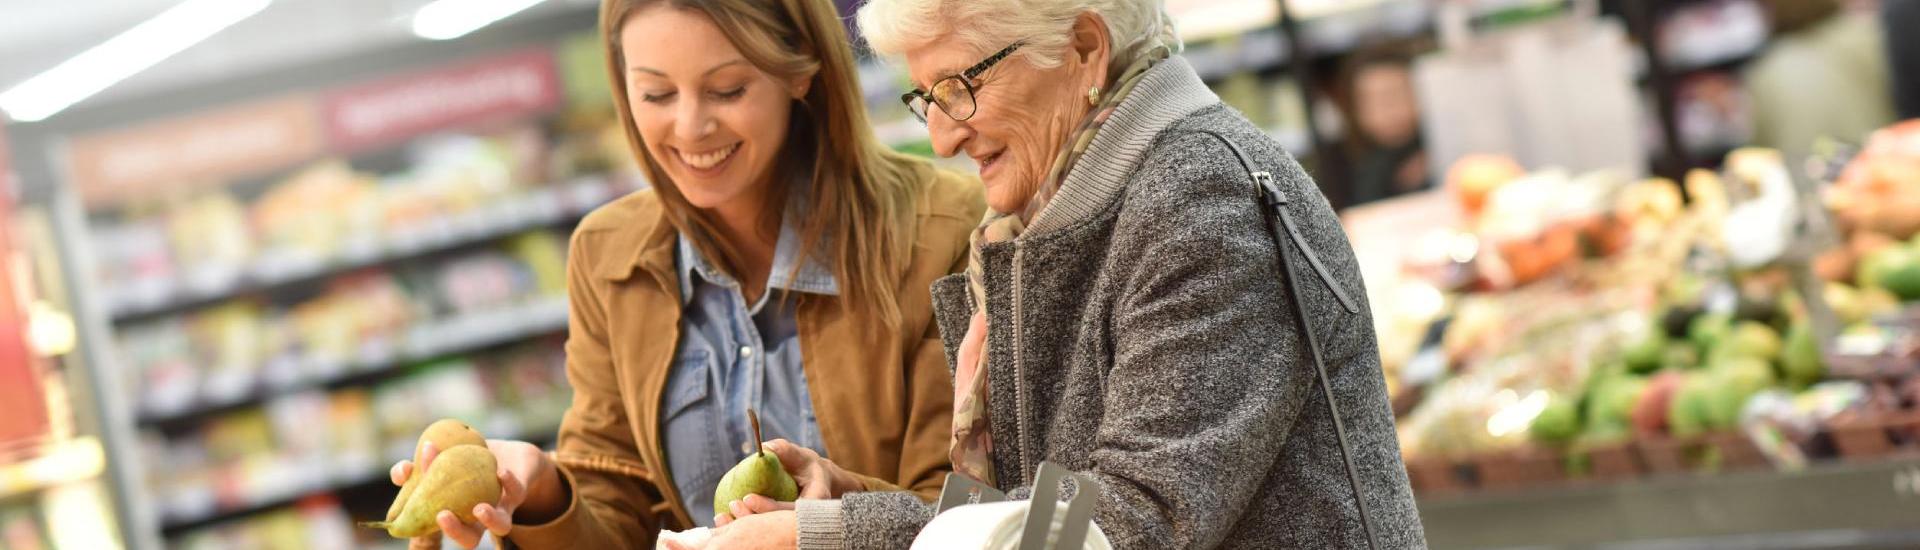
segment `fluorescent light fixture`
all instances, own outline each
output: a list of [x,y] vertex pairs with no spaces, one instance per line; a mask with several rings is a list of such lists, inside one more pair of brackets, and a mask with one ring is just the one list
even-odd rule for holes
[[545,0],[436,0],[419,9],[414,15],[412,29],[415,34],[423,38],[435,40],[447,40],[462,36],[520,12],[540,3]]
[[1168,0],[1166,7],[1183,41],[1190,44],[1224,36],[1236,35],[1273,24],[1279,17],[1279,4],[1273,0]]
[[272,0],[186,0],[150,19],[0,94],[0,107],[14,120],[28,122],[41,120],[56,113],[154,65],[261,11]]

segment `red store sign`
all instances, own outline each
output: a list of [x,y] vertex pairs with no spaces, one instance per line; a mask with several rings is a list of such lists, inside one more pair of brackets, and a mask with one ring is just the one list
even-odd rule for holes
[[335,151],[356,151],[386,145],[438,130],[468,125],[478,122],[537,113],[556,108],[560,103],[561,87],[551,53],[542,49],[499,56],[432,72],[413,74],[338,90],[323,96],[322,114]]

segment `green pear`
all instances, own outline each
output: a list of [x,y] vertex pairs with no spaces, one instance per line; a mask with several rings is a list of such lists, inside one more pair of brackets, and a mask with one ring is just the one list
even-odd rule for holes
[[1690,437],[1708,431],[1714,403],[1713,382],[1706,373],[1689,373],[1669,405],[1668,429],[1674,437]]
[[1575,402],[1559,395],[1553,395],[1546,407],[1532,422],[1528,434],[1536,441],[1552,444],[1564,444],[1575,438],[1579,433],[1581,427],[1579,421],[1579,410]]
[[1707,425],[1711,428],[1726,429],[1738,427],[1746,403],[1752,396],[1773,385],[1775,381],[1773,366],[1762,360],[1749,357],[1734,357],[1714,366],[1710,373],[1711,385],[1708,391]]
[[1723,337],[1720,350],[1733,357],[1757,358],[1766,361],[1771,361],[1779,357],[1783,345],[1780,335],[1768,325],[1754,321],[1740,321],[1730,333]]
[[1697,317],[1689,324],[1688,333],[1689,339],[1695,346],[1700,353],[1710,356],[1724,338],[1732,332],[1733,325],[1731,316],[1723,313],[1709,313]]
[[1796,387],[1805,387],[1824,378],[1826,370],[1825,362],[1811,329],[1805,322],[1793,324],[1788,332],[1781,362],[1782,372],[1787,381]]
[[1672,342],[1664,350],[1662,368],[1671,370],[1684,369],[1695,369],[1702,364],[1699,351],[1688,341],[1681,340]]
[[1668,338],[1662,327],[1650,324],[1642,329],[1635,337],[1634,341],[1626,347],[1622,354],[1624,360],[1629,369],[1636,374],[1645,374],[1658,370],[1665,363]]
[[[776,455],[764,450],[760,450],[740,461],[723,476],[717,486],[713,503],[716,516],[730,515],[728,504],[742,499],[751,494],[756,494],[782,502],[792,502],[798,499],[798,489],[796,481],[787,473]],[[762,442],[757,416],[750,408],[748,415],[756,443]]]

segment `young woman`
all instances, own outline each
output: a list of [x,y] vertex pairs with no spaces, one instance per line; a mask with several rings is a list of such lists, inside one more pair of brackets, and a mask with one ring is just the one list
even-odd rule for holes
[[[887,150],[876,141],[864,116],[851,48],[830,0],[606,0],[600,13],[619,116],[653,187],[611,203],[584,219],[574,234],[568,264],[571,316],[567,369],[575,395],[551,455],[523,442],[491,441],[506,495],[499,506],[478,505],[479,525],[465,525],[443,511],[439,526],[457,543],[472,548],[483,530],[526,549],[651,547],[658,532],[714,524],[716,483],[733,464],[757,449],[745,411],[756,410],[764,437],[782,454],[803,454],[811,468],[797,472],[814,496],[825,498],[849,491],[904,490],[934,497],[947,470],[952,391],[928,295],[931,282],[965,265],[967,234],[984,212],[978,183]],[[413,465],[401,462],[392,469],[396,484],[413,474]]]

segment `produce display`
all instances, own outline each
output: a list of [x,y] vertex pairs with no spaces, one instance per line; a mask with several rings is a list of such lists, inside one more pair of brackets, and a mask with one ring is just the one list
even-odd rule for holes
[[356,372],[389,368],[398,361],[429,359],[440,354],[529,334],[556,331],[565,326],[564,236],[556,232],[535,232],[510,239],[497,248],[480,250],[434,262],[352,273],[327,282],[317,295],[283,303],[260,298],[241,298],[182,315],[124,326],[116,337],[132,387],[141,388],[140,410],[151,416],[164,417],[189,411],[195,407],[229,403],[268,389],[295,387]]
[[598,101],[522,109],[505,116],[446,122],[354,144],[328,137],[329,147],[294,163],[91,202],[85,219],[91,282],[113,330],[101,336],[133,404],[150,501],[168,548],[344,548],[405,547],[352,521],[396,521],[396,532],[418,528],[401,520],[405,500],[384,518],[391,496],[384,468],[411,455],[420,428],[438,418],[459,418],[483,433],[549,445],[572,395],[564,374],[566,240],[578,219],[607,202],[646,186],[609,103]]
[[[143,456],[148,457],[149,486],[162,518],[170,522],[194,521],[219,513],[275,504],[300,497],[356,487],[389,487],[386,467],[413,456],[420,427],[439,418],[456,418],[497,437],[541,441],[553,435],[573,395],[565,380],[565,356],[558,336],[472,359],[457,359],[409,367],[403,376],[364,388],[354,387],[330,391],[315,390],[279,398],[258,409],[243,409],[212,418],[188,432],[173,435],[149,429],[144,435]],[[364,512],[363,520],[379,520],[387,504],[381,501],[381,509]]]
[[[348,513],[338,500],[327,496],[317,496],[302,500],[291,507],[272,511],[241,521],[201,530],[181,538],[171,547],[186,550],[219,550],[233,548],[277,550],[341,550],[383,548],[377,544],[356,540]],[[385,546],[397,550],[406,548],[404,542]]]
[[[1577,479],[1617,480],[1651,475],[1749,469],[1795,469],[1824,460],[1872,458],[1920,446],[1920,308],[1920,227],[1920,144],[1920,125],[1906,123],[1878,132],[1822,193],[1801,193],[1776,152],[1748,148],[1729,153],[1723,172],[1695,171],[1681,184],[1659,179],[1636,182],[1606,174],[1524,173],[1503,158],[1469,157],[1449,169],[1445,191],[1458,217],[1432,228],[1419,246],[1390,264],[1369,260],[1383,354],[1400,423],[1402,447],[1417,490],[1425,494],[1545,486]],[[1819,289],[1810,301],[1802,288]]]
[[[362,265],[385,258],[404,257],[466,241],[551,224],[580,215],[633,188],[633,177],[573,173],[572,169],[547,168],[546,151],[513,144],[530,138],[517,131],[500,137],[449,136],[423,141],[412,149],[409,170],[384,176],[358,171],[341,159],[325,160],[301,169],[248,198],[246,184],[186,197],[170,197],[96,216],[91,233],[97,256],[95,279],[106,289],[109,308],[118,314],[143,311],[187,298],[218,297],[246,283],[277,283],[315,274],[331,267]],[[572,175],[567,179],[548,179],[546,172]]]

